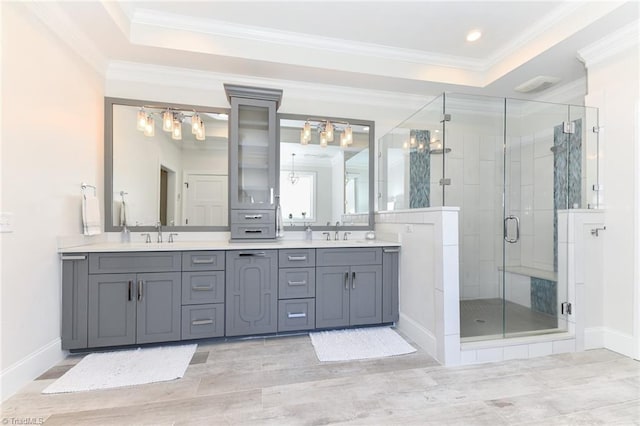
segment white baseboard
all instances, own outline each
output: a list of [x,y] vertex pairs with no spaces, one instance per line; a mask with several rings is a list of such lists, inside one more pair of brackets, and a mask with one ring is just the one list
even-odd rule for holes
[[397,326],[398,329],[414,342],[427,351],[428,354],[437,359],[437,344],[435,336],[432,333],[417,322],[404,314],[400,313],[400,317]]
[[605,348],[629,357],[634,357],[634,339],[632,335],[627,334],[605,327],[591,327],[584,330],[585,341],[584,349]]
[[23,387],[66,357],[66,352],[61,349],[61,339],[57,338],[8,367],[0,373],[0,401],[4,401],[13,395]]

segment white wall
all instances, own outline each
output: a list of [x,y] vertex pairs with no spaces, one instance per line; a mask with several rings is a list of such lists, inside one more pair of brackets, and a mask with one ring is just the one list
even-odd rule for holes
[[0,234],[2,249],[1,286],[1,348],[2,400],[21,386],[46,370],[64,356],[60,348],[60,265],[55,236],[81,233],[80,184],[84,182],[96,185],[101,197],[103,185],[103,80],[80,58],[45,29],[39,21],[27,13],[22,4],[2,2],[2,187],[1,212],[13,212],[14,232]]
[[[621,29],[596,45],[590,46],[580,52],[588,71],[588,94],[585,99],[585,104],[599,108],[600,120],[601,181],[604,185],[602,199],[607,229],[604,238],[604,260],[602,290],[592,294],[603,295],[604,309],[602,313],[604,345],[609,348],[640,359],[640,280],[639,265],[640,228],[639,206],[640,202],[639,173],[640,168],[638,127],[639,119],[640,89],[638,79],[640,74],[639,57],[639,32],[637,21],[634,27]],[[587,323],[593,326],[598,318],[592,318],[588,315]]]

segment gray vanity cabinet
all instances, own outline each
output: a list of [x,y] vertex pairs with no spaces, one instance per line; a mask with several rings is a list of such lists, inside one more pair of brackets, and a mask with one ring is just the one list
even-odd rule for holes
[[383,247],[382,262],[383,279],[382,310],[382,323],[397,322],[399,319],[399,257],[400,247]]
[[86,253],[76,254],[62,255],[62,315],[61,334],[62,348],[67,350],[85,348],[87,347],[87,312],[88,290],[88,257]]
[[278,173],[277,169],[276,112],[282,96],[282,90],[258,88],[225,84],[225,89],[231,105],[231,113],[229,123],[230,148],[229,153],[229,187],[231,230],[231,239],[275,239],[275,213],[278,184],[277,179]]
[[98,274],[89,276],[88,308],[88,341],[89,347],[111,346],[179,340],[181,332],[181,313],[180,309],[181,289],[180,273],[170,272],[166,273],[112,274]]
[[277,319],[278,297],[277,293],[278,279],[278,263],[277,250],[245,250],[241,251],[228,251],[226,255],[226,309],[225,336],[234,336],[277,332]]
[[316,262],[318,266],[316,270],[316,328],[324,328],[382,323],[382,249],[374,248],[322,249],[318,249],[316,253]]

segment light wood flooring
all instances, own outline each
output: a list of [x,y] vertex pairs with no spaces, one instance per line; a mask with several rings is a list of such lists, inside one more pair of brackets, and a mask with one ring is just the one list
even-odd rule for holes
[[3,424],[15,424],[24,419],[42,420],[48,425],[221,425],[256,424],[289,425],[307,424],[410,425],[418,424],[481,425],[531,424],[552,425],[577,424],[640,424],[640,363],[607,350],[596,350],[524,360],[450,368],[440,366],[422,350],[403,356],[360,361],[321,363],[317,360],[308,335],[201,343],[184,378],[174,381],[119,389],[62,394],[45,395],[40,392],[82,357],[72,355],[2,404],[0,416]]

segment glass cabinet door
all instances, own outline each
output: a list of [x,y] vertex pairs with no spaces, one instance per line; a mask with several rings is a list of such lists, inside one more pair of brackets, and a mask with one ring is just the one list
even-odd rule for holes
[[231,152],[238,158],[231,162],[231,200],[232,208],[255,209],[274,208],[275,204],[276,179],[275,144],[275,102],[238,98],[232,98],[231,141],[235,145]]

